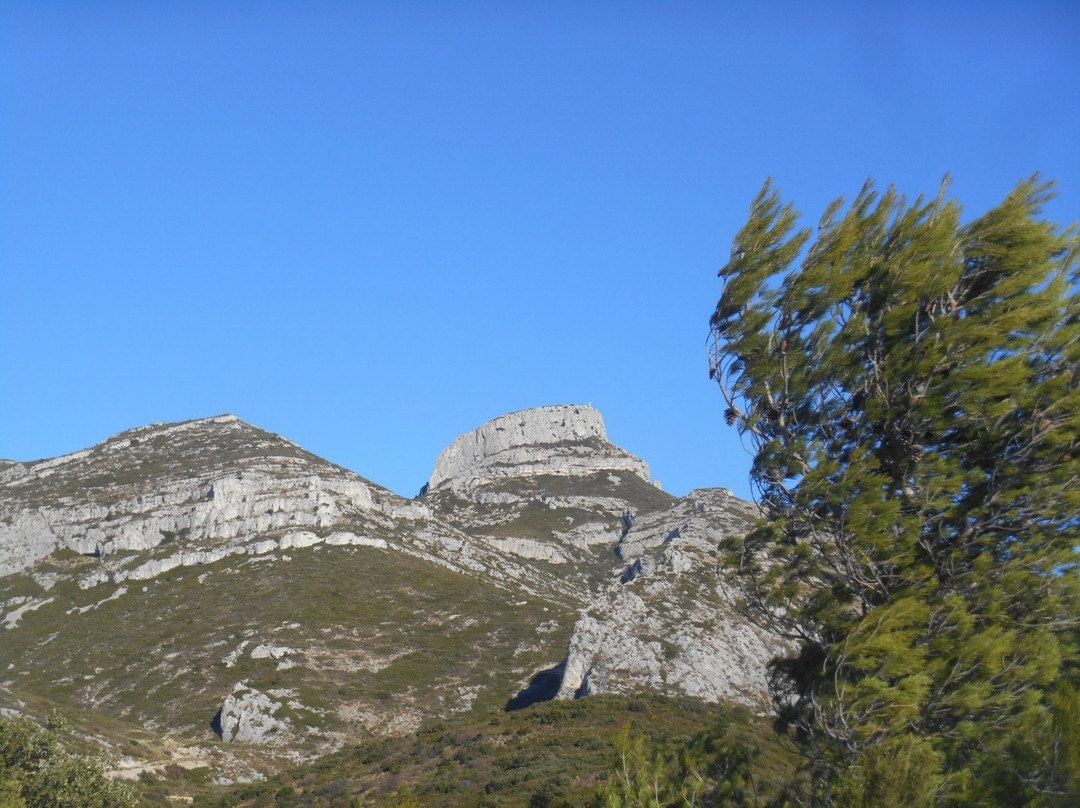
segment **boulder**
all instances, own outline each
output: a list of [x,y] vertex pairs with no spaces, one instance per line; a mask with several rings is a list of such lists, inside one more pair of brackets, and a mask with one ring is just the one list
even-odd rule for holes
[[247,742],[259,744],[273,744],[286,734],[291,727],[290,723],[285,719],[275,717],[275,713],[282,708],[283,704],[274,700],[267,694],[248,686],[243,682],[239,682],[225,700],[216,719],[217,729],[224,742]]

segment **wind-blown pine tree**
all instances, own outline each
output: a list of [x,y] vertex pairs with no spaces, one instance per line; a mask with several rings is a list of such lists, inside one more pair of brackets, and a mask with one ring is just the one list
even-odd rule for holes
[[756,199],[720,276],[725,284],[711,321],[711,371],[727,401],[725,420],[740,431],[753,450],[752,482],[768,517],[754,531],[723,548],[746,612],[783,633],[797,650],[771,667],[780,726],[808,756],[807,801],[827,805],[1066,805],[1080,799],[1080,638],[1080,600],[1075,549],[1080,543],[1080,239],[1039,218],[1052,189],[1036,177],[1020,184],[999,206],[967,224],[945,193],[910,204],[892,189],[880,195],[869,183],[848,207],[840,199],[827,209],[815,234],[797,229],[798,215],[769,182]]

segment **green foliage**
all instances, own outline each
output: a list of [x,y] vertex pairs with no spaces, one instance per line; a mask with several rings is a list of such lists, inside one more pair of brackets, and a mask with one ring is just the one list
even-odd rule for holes
[[644,735],[635,733],[628,723],[614,739],[616,760],[613,772],[597,791],[595,808],[688,808],[699,805],[720,807],[756,805],[758,800],[752,765],[759,752],[755,745],[735,732],[730,722],[725,720],[698,735],[687,743],[650,743]]
[[26,803],[22,796],[22,792],[21,783],[18,779],[5,777],[0,777],[0,808],[25,808]]
[[614,774],[598,792],[597,805],[603,808],[651,808],[665,804],[673,788],[672,777],[666,770],[664,753],[660,747],[648,747],[643,736],[632,736],[629,725],[614,739],[617,758]]
[[903,735],[868,747],[860,757],[858,763],[842,773],[836,788],[836,804],[842,808],[869,806],[876,808],[933,808],[942,783],[940,755],[924,740],[912,735]]
[[41,770],[59,751],[55,738],[51,732],[26,719],[10,719],[0,718],[0,770],[8,777],[33,774]]
[[49,729],[40,727],[29,720],[0,718],[0,808],[128,808],[137,804],[134,795],[129,788],[107,778],[101,758],[69,754],[63,751],[53,732],[62,726],[62,720],[51,716]]
[[1077,233],[1039,220],[1052,188],[1035,178],[1020,184],[999,207],[964,225],[959,205],[944,196],[909,204],[892,189],[880,196],[869,183],[845,211],[840,199],[826,210],[813,243],[809,231],[795,231],[798,215],[767,183],[720,274],[725,287],[712,319],[712,370],[728,404],[725,418],[753,445],[752,479],[769,519],[723,549],[734,580],[743,586],[746,611],[796,642],[799,652],[775,663],[772,673],[781,726],[809,755],[815,798],[824,803],[889,805],[884,793],[906,788],[906,804],[1065,804],[1080,797],[1075,760],[1076,724],[1065,726],[1076,705],[1072,685],[1079,672],[1080,593],[1074,549],[1080,542],[1080,319]]
[[79,755],[64,755],[52,761],[39,772],[38,776],[28,779],[23,791],[28,808],[122,808],[135,805],[136,801],[131,791],[125,786],[106,778],[101,760]]

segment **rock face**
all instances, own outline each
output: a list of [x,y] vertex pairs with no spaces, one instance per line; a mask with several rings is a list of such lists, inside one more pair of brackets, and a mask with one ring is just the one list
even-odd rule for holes
[[624,566],[620,575],[597,593],[576,624],[565,662],[558,698],[578,697],[601,692],[632,692],[643,689],[659,692],[678,692],[712,701],[727,700],[762,708],[767,700],[766,664],[778,651],[777,641],[738,615],[731,606],[732,597],[715,573],[715,548],[723,537],[748,530],[757,512],[722,488],[694,491],[667,510],[638,518],[616,548]]
[[480,485],[500,479],[527,476],[531,474],[581,475],[603,470],[630,472],[649,482],[650,476],[648,464],[609,442],[601,413],[592,407],[576,405],[544,407],[522,411],[500,417],[456,439],[439,457],[428,485],[430,491],[447,482],[459,493],[471,493]]

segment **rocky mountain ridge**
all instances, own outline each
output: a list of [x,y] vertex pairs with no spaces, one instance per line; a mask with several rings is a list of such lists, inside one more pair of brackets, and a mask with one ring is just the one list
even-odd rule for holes
[[[102,558],[125,552],[151,550],[179,534],[206,551],[223,544],[231,549],[246,538],[292,529],[327,529],[354,512],[379,513],[391,518],[427,515],[423,508],[395,496],[353,473],[327,463],[286,440],[245,424],[237,416],[228,415],[191,422],[144,427],[123,433],[93,448],[53,459],[24,464],[14,463],[0,472],[5,514],[0,526],[0,575],[21,571],[60,547]],[[227,445],[231,451],[216,450]]]
[[440,456],[424,494],[410,501],[231,415],[134,429],[81,452],[35,463],[6,463],[0,470],[0,665],[0,701],[13,705],[39,695],[201,740],[220,738],[295,750],[331,748],[362,733],[405,732],[425,715],[610,691],[679,693],[758,706],[766,699],[765,665],[777,644],[737,616],[715,573],[715,544],[724,534],[746,529],[757,513],[727,492],[706,489],[677,500],[650,483],[647,463],[609,442],[600,413],[590,407],[568,406],[513,412],[459,438]]

